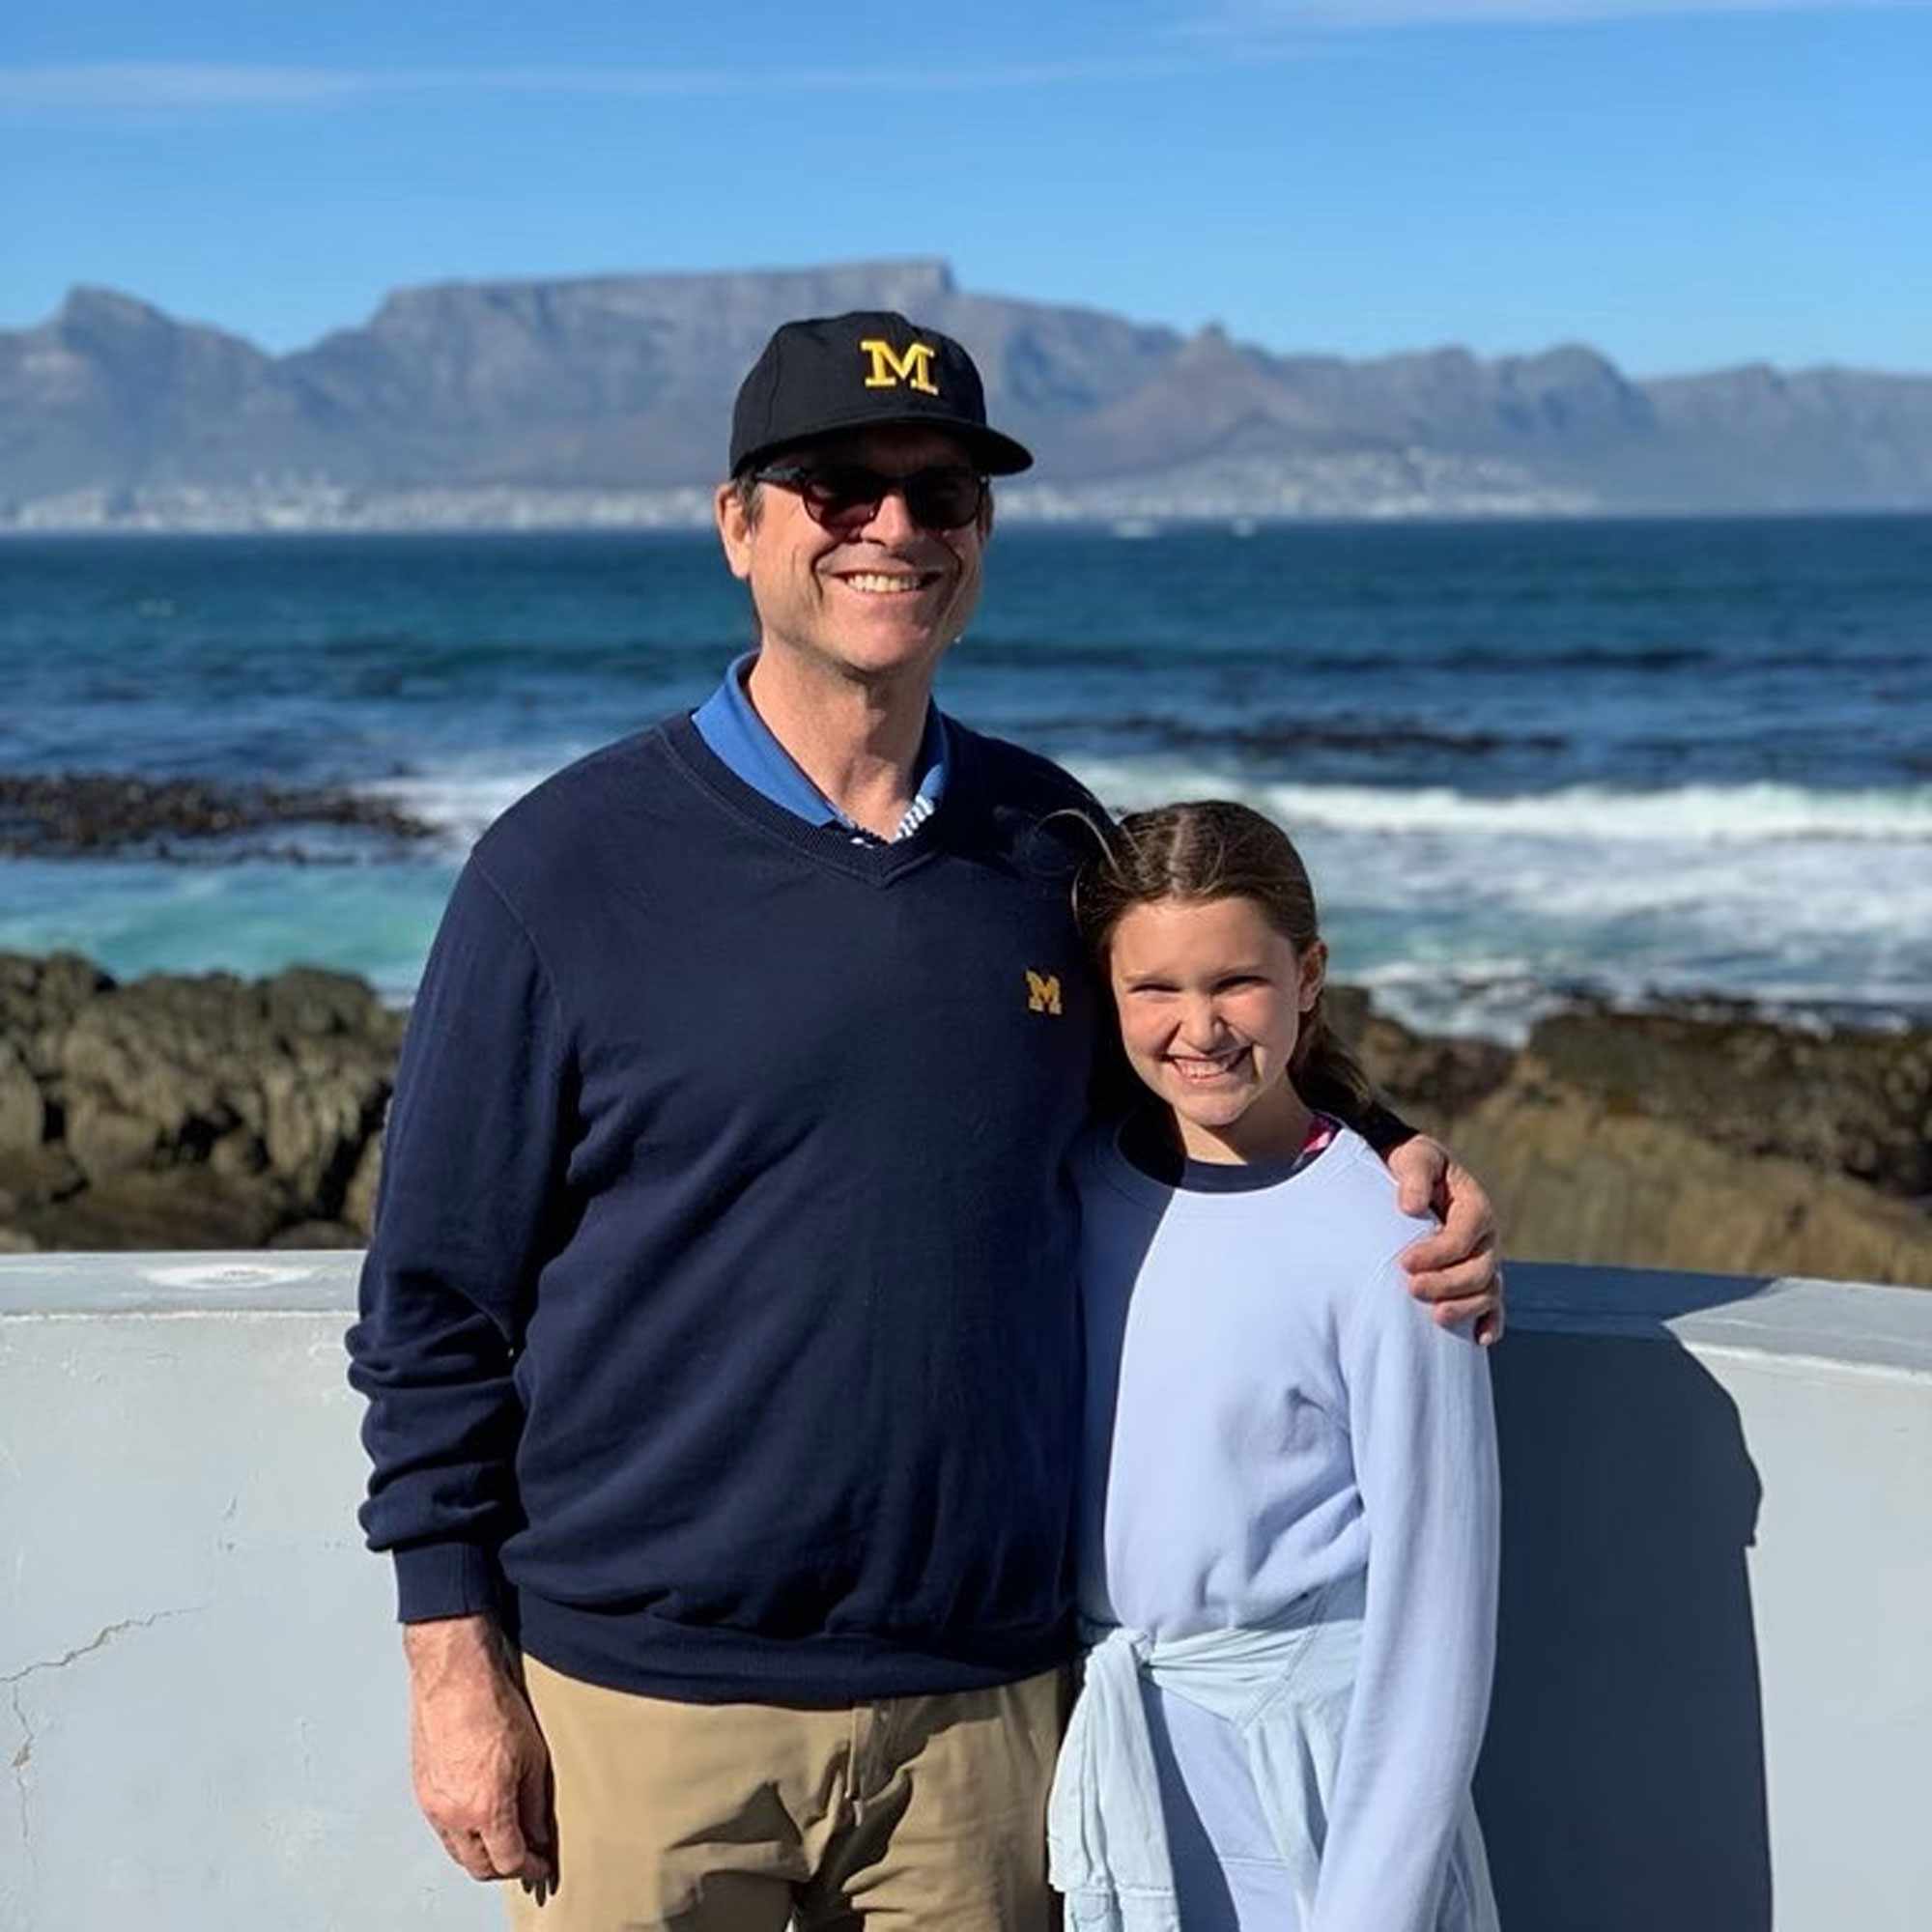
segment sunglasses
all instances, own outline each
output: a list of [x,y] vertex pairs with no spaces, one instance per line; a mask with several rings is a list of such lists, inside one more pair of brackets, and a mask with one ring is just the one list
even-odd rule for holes
[[960,465],[927,468],[903,475],[887,474],[855,463],[817,466],[773,466],[753,470],[753,480],[797,491],[809,515],[819,526],[846,535],[869,524],[889,493],[901,493],[912,521],[928,529],[944,531],[959,528],[978,520],[986,497],[986,478]]

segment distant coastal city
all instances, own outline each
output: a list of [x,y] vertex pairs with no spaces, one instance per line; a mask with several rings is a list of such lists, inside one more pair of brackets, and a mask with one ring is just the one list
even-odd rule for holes
[[[1418,449],[1200,464],[1183,472],[1115,480],[1005,483],[999,491],[1000,517],[1010,523],[1124,526],[1222,523],[1238,529],[1277,521],[1574,517],[1603,512],[1603,501],[1589,491],[1540,484],[1518,465]],[[695,485],[652,490],[428,486],[407,489],[355,489],[320,478],[264,477],[238,484],[90,488],[0,505],[0,531],[183,533],[585,530],[697,530],[712,524],[712,490]]]

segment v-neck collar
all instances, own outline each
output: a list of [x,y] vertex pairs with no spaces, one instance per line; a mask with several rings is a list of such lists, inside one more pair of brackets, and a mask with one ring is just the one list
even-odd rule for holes
[[679,715],[660,727],[674,757],[692,780],[729,810],[815,863],[883,888],[929,862],[945,848],[944,832],[965,802],[957,795],[970,789],[971,770],[961,743],[967,733],[952,732],[950,747],[953,756],[946,796],[931,817],[912,836],[890,842],[857,838],[843,826],[808,822],[745,781],[712,750],[689,715]]
[[[829,800],[777,737],[751,700],[747,680],[758,655],[753,650],[735,659],[713,696],[692,713],[693,723],[705,743],[738,777],[810,823],[842,825],[848,832],[860,830],[849,816]],[[929,697],[922,739],[912,769],[915,776],[914,795],[896,837],[904,837],[930,815],[942,800],[949,774],[949,736],[946,723],[936,704]]]

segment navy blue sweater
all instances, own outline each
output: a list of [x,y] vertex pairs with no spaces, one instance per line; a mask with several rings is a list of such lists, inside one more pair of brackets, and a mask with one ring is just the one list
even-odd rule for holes
[[1009,1681],[1060,1661],[1070,1649],[1069,1527],[1078,1448],[1077,1216],[1065,1158],[1085,1116],[1100,1014],[1068,914],[1068,878],[1086,835],[1051,813],[1091,804],[1063,772],[1019,750],[954,726],[955,766],[942,809],[915,838],[883,847],[803,822],[738,780],[679,718],[597,753],[537,788],[490,830],[461,877],[427,966],[404,1049],[350,1376],[368,1399],[369,1542],[394,1552],[406,1620],[496,1608],[533,1656],[576,1677],[665,1696],[822,1704]]

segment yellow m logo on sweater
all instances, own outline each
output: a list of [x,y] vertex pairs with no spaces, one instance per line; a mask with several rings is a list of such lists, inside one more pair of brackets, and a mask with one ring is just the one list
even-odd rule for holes
[[1025,974],[1028,990],[1028,1008],[1030,1011],[1060,1015],[1063,1011],[1061,983],[1057,976],[1039,974],[1027,968]]

